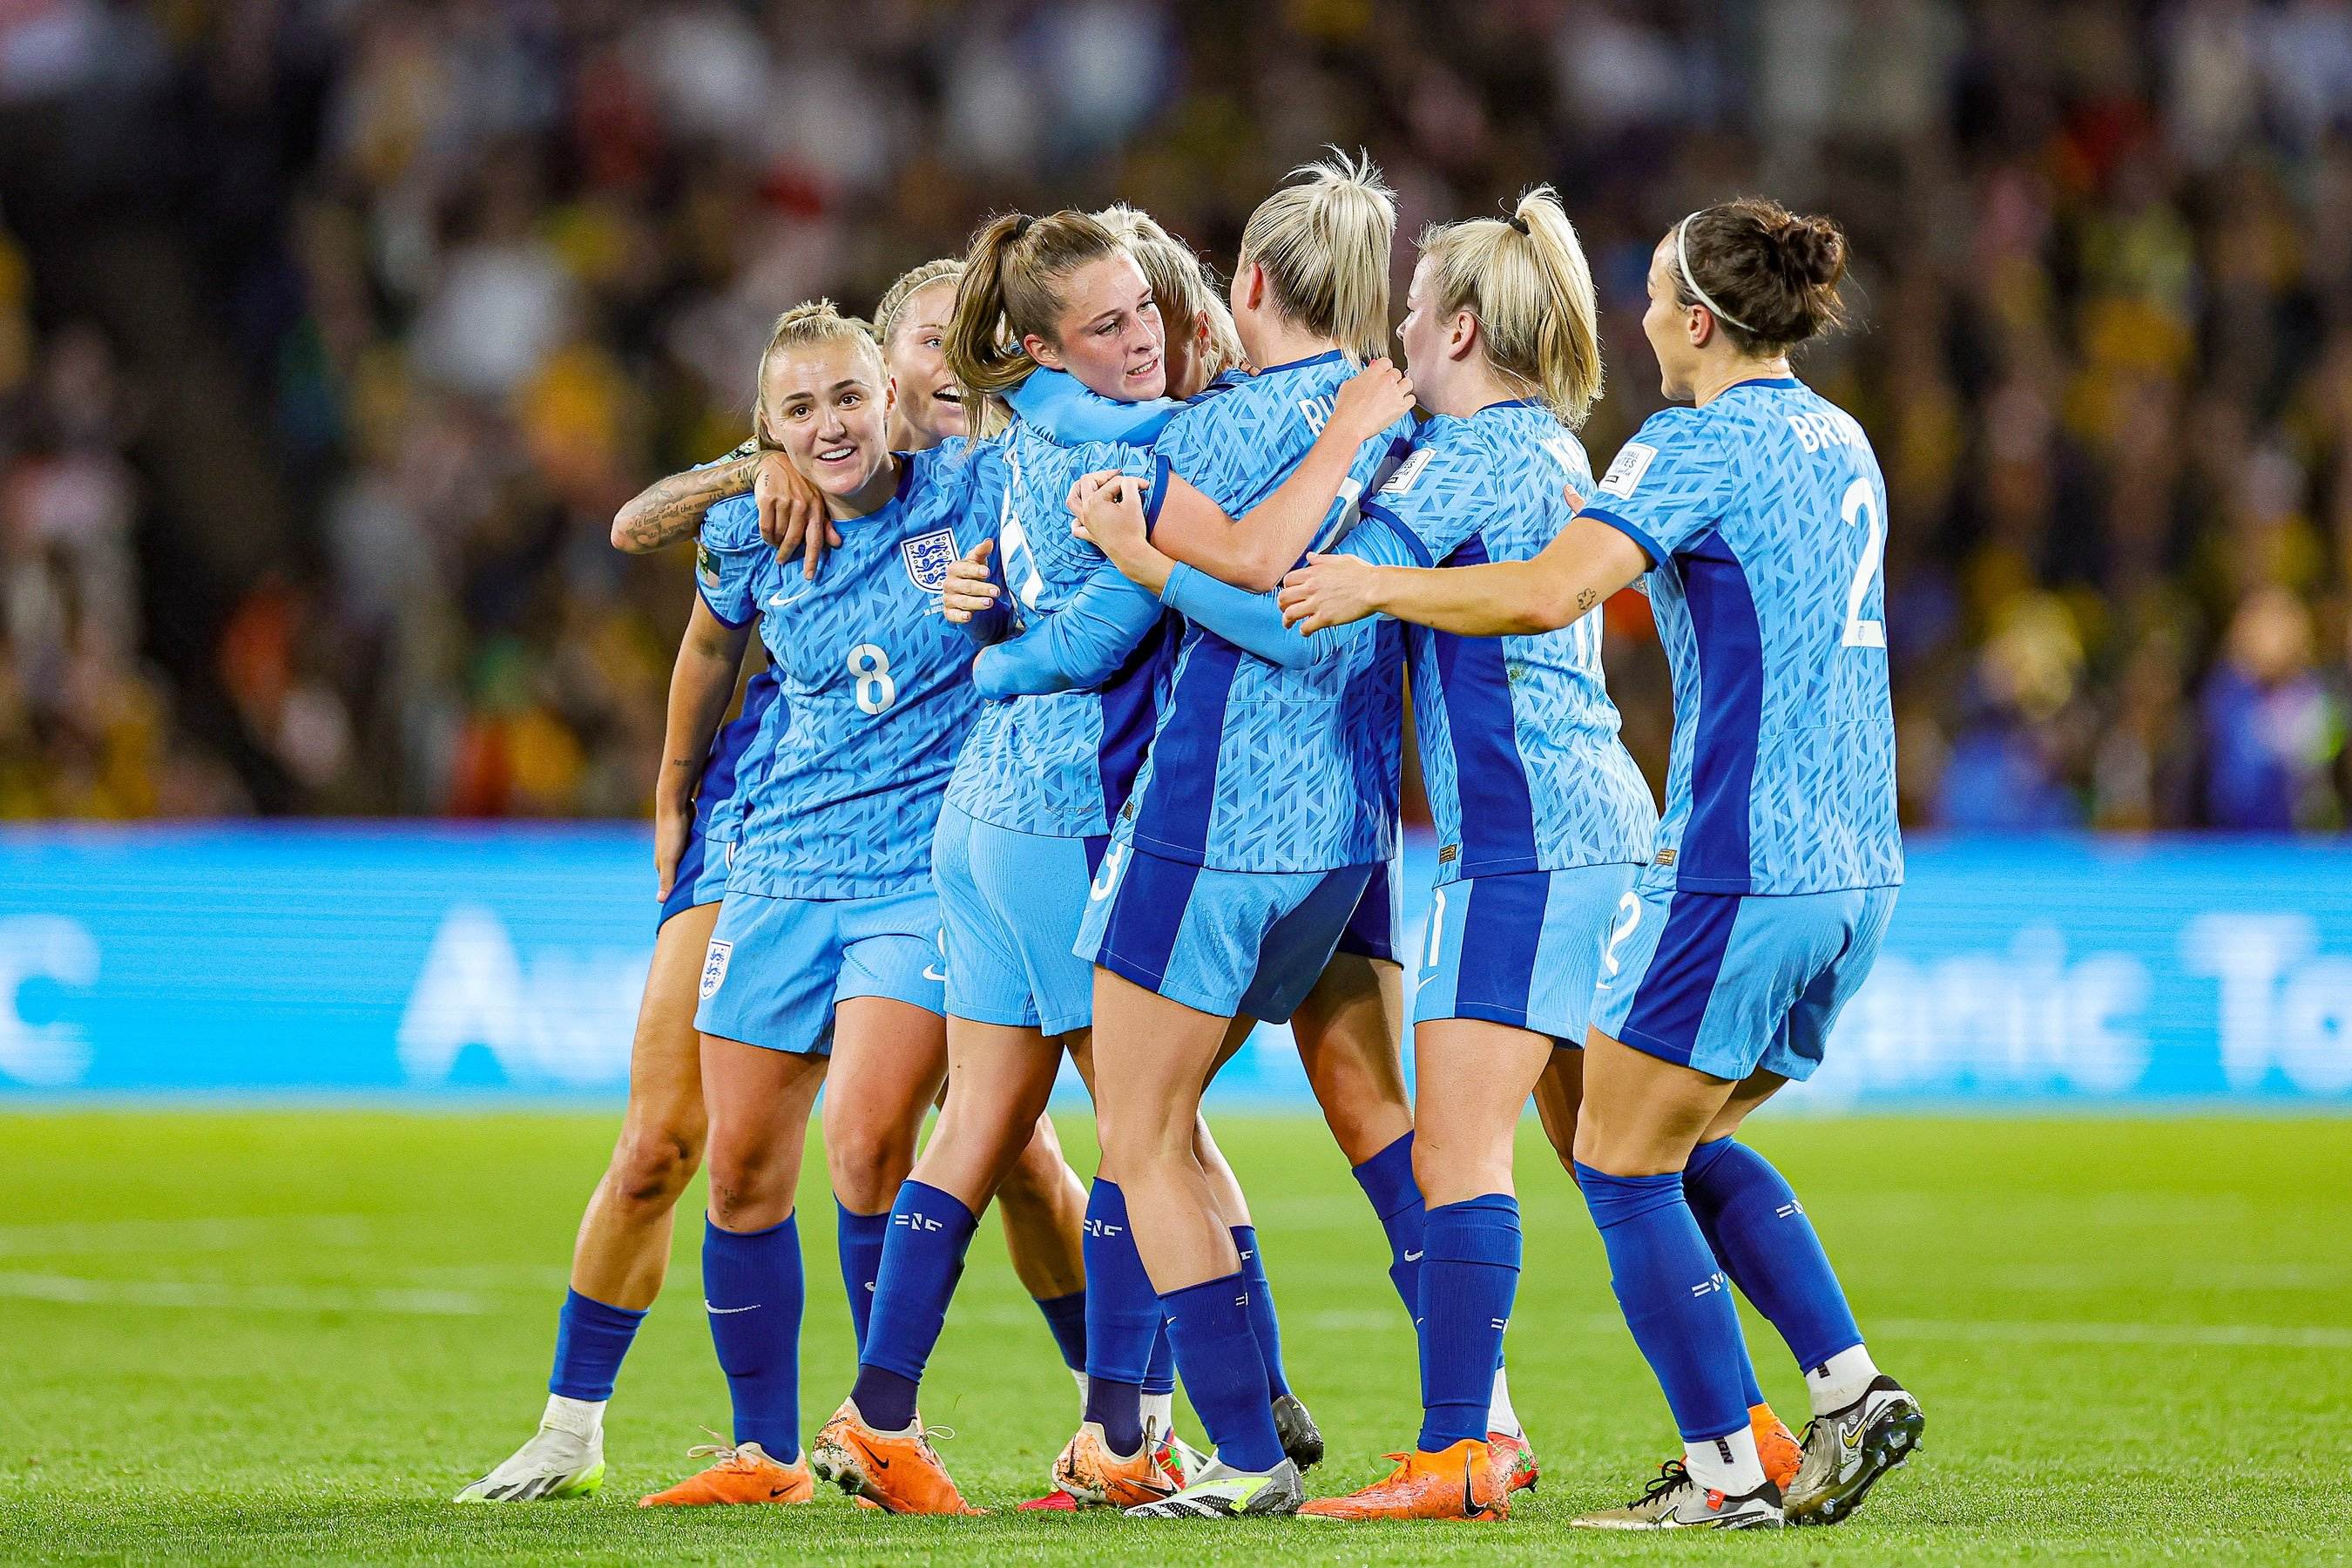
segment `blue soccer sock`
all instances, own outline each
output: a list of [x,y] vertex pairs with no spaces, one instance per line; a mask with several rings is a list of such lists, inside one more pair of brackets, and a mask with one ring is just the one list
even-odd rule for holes
[[1522,1246],[1519,1210],[1513,1195],[1492,1194],[1428,1210],[1426,1224],[1426,1258],[1420,1269],[1419,1337],[1424,1418],[1417,1447],[1433,1454],[1462,1441],[1486,1439],[1496,1372],[1520,1271]]
[[1115,1183],[1097,1177],[1090,1189],[1083,1246],[1088,1285],[1086,1372],[1088,1379],[1084,1419],[1101,1425],[1107,1444],[1118,1455],[1133,1454],[1141,1442],[1141,1394],[1162,1325],[1162,1310],[1137,1249],[1123,1193]]
[[1738,1365],[1745,1352],[1727,1282],[1685,1200],[1681,1173],[1633,1177],[1611,1176],[1579,1162],[1575,1174],[1610,1258],[1612,1283],[1630,1329],[1657,1377],[1685,1443],[1698,1443],[1748,1430],[1748,1414]]
[[836,1203],[838,1261],[854,1330],[856,1345],[861,1354],[865,1346],[885,1242],[889,1226],[890,1214],[859,1215]]
[[775,1226],[749,1234],[727,1231],[706,1220],[703,1262],[703,1287],[712,1339],[730,1388],[735,1444],[756,1443],[777,1462],[790,1464],[799,1454],[798,1350],[805,1286],[795,1215]]
[[1087,1357],[1087,1290],[1083,1289],[1059,1297],[1034,1299],[1049,1329],[1066,1366],[1076,1373],[1085,1371]]
[[1817,1234],[1789,1184],[1764,1157],[1727,1137],[1696,1146],[1683,1175],[1687,1201],[1729,1278],[1782,1335],[1800,1365],[1811,1371],[1864,1340]]
[[1382,1226],[1391,1255],[1389,1275],[1410,1317],[1418,1322],[1423,1300],[1419,1277],[1424,1247],[1425,1207],[1413,1171],[1414,1135],[1410,1131],[1351,1171]]
[[1162,1295],[1172,1348],[1190,1398],[1220,1459],[1234,1469],[1265,1471],[1282,1463],[1286,1457],[1273,1422],[1265,1374],[1252,1322],[1247,1280],[1238,1272]]
[[610,1400],[621,1364],[647,1310],[615,1308],[569,1289],[560,1313],[554,1360],[549,1385],[550,1393],[568,1398],[600,1403]]
[[1240,1274],[1247,1285],[1249,1319],[1267,1379],[1267,1397],[1275,1400],[1291,1393],[1283,1362],[1279,1321],[1256,1231],[1254,1226],[1232,1226],[1231,1233],[1240,1258]]
[[1172,1346],[1169,1339],[1164,1316],[1157,1328],[1141,1387],[1145,1395],[1171,1395],[1175,1388],[1176,1370]]
[[867,1426],[881,1431],[901,1431],[914,1423],[917,1393],[927,1360],[940,1335],[977,1224],[972,1212],[950,1194],[911,1179],[903,1184],[893,1209],[874,1297],[875,1305],[852,1397]]

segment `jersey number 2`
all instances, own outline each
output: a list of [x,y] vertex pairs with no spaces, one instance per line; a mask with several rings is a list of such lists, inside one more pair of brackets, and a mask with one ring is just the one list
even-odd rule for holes
[[1873,580],[1882,570],[1885,531],[1869,479],[1858,477],[1849,485],[1841,501],[1841,515],[1847,527],[1862,521],[1866,523],[1865,545],[1850,587],[1843,645],[1849,647],[1885,648],[1885,621],[1863,618],[1863,607]]
[[855,700],[860,710],[871,715],[879,715],[894,703],[898,693],[887,653],[875,644],[863,643],[852,647],[847,656],[847,668],[856,679]]

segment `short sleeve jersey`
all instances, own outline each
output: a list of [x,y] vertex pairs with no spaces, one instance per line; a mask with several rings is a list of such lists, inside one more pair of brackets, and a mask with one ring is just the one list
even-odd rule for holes
[[[1650,788],[1619,738],[1620,716],[1604,685],[1601,613],[1598,608],[1564,628],[1538,636],[1467,638],[1412,625],[1406,631],[1423,779],[1439,842],[1437,881],[1647,860],[1659,821]],[[1548,545],[1572,514],[1565,491],[1591,495],[1594,483],[1581,443],[1551,415],[1534,403],[1516,401],[1488,406],[1466,417],[1437,416],[1424,422],[1402,467],[1362,509],[1401,532],[1423,564],[1453,566],[1530,559]]]
[[1874,454],[1856,420],[1791,377],[1739,383],[1700,408],[1670,408],[1649,418],[1589,496],[1584,514],[1626,532],[1650,559],[1649,594],[1675,682],[1676,708],[1666,812],[1648,883],[1698,891],[1787,894],[1895,885],[1903,878],[1882,574],[1886,511],[1885,484]]
[[[948,802],[980,821],[1043,837],[1103,837],[1135,777],[1166,680],[1169,638],[1155,630],[1099,689],[1024,696],[983,703],[955,769]],[[1097,548],[1073,533],[1066,498],[1075,479],[1106,468],[1144,478],[1153,470],[1149,450],[1119,442],[1059,442],[1034,423],[1016,416],[1009,427],[983,447],[1002,469],[1001,503],[990,514],[1005,579],[1020,613],[1050,613],[1066,604],[1097,572],[1111,570]]]
[[698,581],[710,611],[733,626],[757,616],[779,692],[739,767],[743,819],[729,888],[765,896],[823,899],[885,896],[927,886],[940,800],[979,701],[970,684],[970,641],[940,616],[938,596],[948,565],[978,533],[971,517],[995,515],[996,465],[961,441],[905,457],[895,499],[870,515],[836,524],[842,539],[814,582],[782,565],[758,535],[756,509],[747,496],[713,507],[704,524]]
[[[1186,626],[1172,685],[1121,831],[1149,853],[1212,868],[1250,872],[1311,871],[1385,860],[1396,846],[1402,720],[1402,637],[1388,625],[1339,658],[1297,671],[1269,664],[1201,626]],[[1330,416],[1339,388],[1358,368],[1335,351],[1233,382],[1200,399],[1171,421],[1153,448],[1159,461],[1236,519],[1265,500],[1302,460]],[[1409,447],[1412,424],[1407,418],[1362,447],[1314,547],[1327,550],[1353,525],[1360,496],[1379,484]]]

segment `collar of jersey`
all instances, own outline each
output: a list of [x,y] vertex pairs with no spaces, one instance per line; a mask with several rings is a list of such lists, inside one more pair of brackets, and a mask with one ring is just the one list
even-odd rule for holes
[[1727,392],[1745,387],[1759,387],[1777,389],[1797,388],[1803,384],[1794,376],[1778,377],[1757,377],[1736,382],[1723,390]]
[[1343,359],[1345,355],[1342,350],[1335,348],[1322,353],[1260,369],[1256,374],[1261,376],[1308,367]]
[[1474,411],[1469,416],[1474,418],[1492,411],[1517,408],[1534,408],[1539,406],[1535,400],[1528,398],[1513,398],[1502,400],[1484,405]]
[[893,453],[898,460],[900,470],[892,498],[882,506],[865,515],[833,521],[835,527],[862,528],[893,510],[905,501],[911,487],[918,454],[907,452]]

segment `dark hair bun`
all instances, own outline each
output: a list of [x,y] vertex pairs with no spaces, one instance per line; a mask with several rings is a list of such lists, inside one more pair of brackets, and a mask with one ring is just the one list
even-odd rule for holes
[[1793,275],[1810,288],[1832,288],[1843,279],[1847,264],[1846,242],[1842,231],[1832,220],[1818,215],[1790,215],[1776,238]]
[[[1793,214],[1769,199],[1748,197],[1703,209],[1687,219],[1682,237],[1693,279],[1720,308],[1716,313],[1725,331],[1745,350],[1759,353],[1785,351],[1843,322],[1845,313],[1837,290],[1848,268],[1848,245],[1841,227],[1826,216]],[[1685,291],[1685,303],[1699,303]]]

